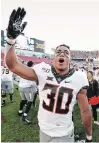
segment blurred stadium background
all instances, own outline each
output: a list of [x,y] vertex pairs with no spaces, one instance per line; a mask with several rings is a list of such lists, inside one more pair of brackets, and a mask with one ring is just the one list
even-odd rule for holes
[[[53,56],[55,49],[53,48],[51,49],[53,54],[47,53],[45,52],[47,47],[46,46],[46,41],[37,39],[36,38],[26,37],[23,32],[23,34],[20,36],[19,37],[17,41],[16,48],[16,53],[21,60],[26,62],[30,60],[31,60],[35,63],[39,63],[43,61],[44,62],[51,64]],[[78,50],[80,51],[75,50],[71,51],[71,56],[72,60],[71,65],[72,66],[76,64],[81,67],[84,67],[89,69],[89,70],[94,68],[92,67],[98,67],[99,65],[99,50],[95,51],[88,51],[88,48],[86,51],[82,51]],[[2,65],[4,58],[4,49],[6,42],[6,36],[5,36],[6,34],[4,30],[1,30],[1,47],[2,45],[1,52],[1,65]],[[19,44],[20,42],[20,46]]]

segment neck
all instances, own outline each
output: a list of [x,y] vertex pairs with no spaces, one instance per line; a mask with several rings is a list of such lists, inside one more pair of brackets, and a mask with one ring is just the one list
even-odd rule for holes
[[94,79],[92,78],[90,79],[88,80],[91,81]]
[[59,70],[54,67],[57,73],[61,75],[67,74],[69,72],[69,68],[65,69],[64,71],[60,70]]

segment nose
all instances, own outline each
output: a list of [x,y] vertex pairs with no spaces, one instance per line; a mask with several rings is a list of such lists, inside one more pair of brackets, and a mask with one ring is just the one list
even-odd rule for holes
[[64,54],[66,53],[62,52],[60,53],[60,57],[64,57]]

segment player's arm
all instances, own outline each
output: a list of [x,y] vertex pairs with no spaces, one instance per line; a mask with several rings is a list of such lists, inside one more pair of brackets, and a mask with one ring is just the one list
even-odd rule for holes
[[27,22],[24,22],[22,25],[22,21],[25,15],[26,15],[26,12],[23,7],[22,9],[20,8],[18,8],[17,11],[15,9],[13,10],[9,19],[9,22],[7,30],[7,42],[5,50],[5,60],[8,67],[11,71],[22,77],[26,79],[32,80],[36,80],[37,78],[36,74],[35,73],[32,68],[30,68],[22,64],[20,63],[22,62],[19,62],[14,50],[15,46],[16,39],[22,32],[27,24]]
[[86,137],[87,141],[91,141],[92,139],[92,114],[89,108],[88,99],[87,101],[86,93],[86,89],[84,89],[82,88],[78,94],[77,98],[80,109],[81,115],[82,120],[84,128],[85,128],[86,133]]
[[[18,59],[16,55],[13,47],[11,48],[10,49],[7,54],[6,57],[5,61],[6,59],[6,63],[8,67],[11,71],[24,78],[30,80],[37,80],[37,77],[35,73],[32,68],[29,67],[25,65],[18,61]],[[6,46],[8,46],[7,44]]]

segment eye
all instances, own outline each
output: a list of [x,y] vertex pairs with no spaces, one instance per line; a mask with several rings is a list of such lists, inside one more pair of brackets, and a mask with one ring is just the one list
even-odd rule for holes
[[68,51],[64,51],[65,54],[69,54]]
[[56,51],[57,54],[61,53],[59,52],[61,51]]

